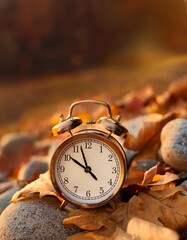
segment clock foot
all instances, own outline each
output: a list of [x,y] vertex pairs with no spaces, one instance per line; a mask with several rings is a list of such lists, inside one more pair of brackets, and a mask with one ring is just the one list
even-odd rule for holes
[[65,200],[61,203],[60,208],[61,209],[65,208],[68,203],[69,202]]

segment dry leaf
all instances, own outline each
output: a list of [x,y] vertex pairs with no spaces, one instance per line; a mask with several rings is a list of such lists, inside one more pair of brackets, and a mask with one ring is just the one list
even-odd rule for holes
[[150,194],[146,193],[140,192],[138,196],[133,196],[128,203],[124,203],[110,216],[118,223],[121,228],[125,231],[129,220],[133,217],[137,217],[154,223],[160,226],[164,226],[170,228],[174,230],[180,230],[184,228],[187,224],[187,207],[186,209],[187,196],[182,196],[179,192],[178,187],[175,192],[172,188],[172,194],[169,194],[169,189],[155,192]]
[[70,240],[80,240],[84,239],[91,240],[141,240],[138,236],[136,237],[129,235],[131,234],[126,233],[121,229],[117,227],[116,226],[115,232],[112,228],[112,230],[108,229],[103,229],[98,231],[90,232],[86,231],[77,233],[73,235],[68,237],[67,239]]
[[157,170],[157,166],[152,167],[152,168],[145,172],[143,182],[142,180],[142,185],[144,185],[150,187],[151,191],[155,191],[162,190],[169,188],[171,188],[175,187],[175,185],[174,181],[179,179],[179,176],[173,173],[167,172],[164,175],[156,174]]
[[144,173],[144,178],[142,182],[142,185],[146,185],[152,182],[153,179],[157,172],[157,166],[158,165],[154,166]]
[[125,179],[124,185],[125,187],[131,184],[141,184],[142,181],[144,176],[144,171],[140,169],[137,168],[137,165],[135,161],[132,161],[132,162],[128,171],[126,181]]
[[154,100],[155,101],[149,102],[148,106],[146,106],[146,110],[149,112],[155,112],[162,113],[175,112],[178,116],[179,117],[187,117],[187,101],[186,103],[187,97],[187,83],[186,78],[182,79],[177,79],[177,81],[172,82],[169,87],[167,91],[166,91],[162,94],[156,96]]
[[146,240],[179,240],[179,234],[176,232],[168,228],[159,226],[153,223],[143,220],[139,218],[132,218],[129,222],[127,228],[127,233],[131,234],[132,235],[139,236],[141,239]]
[[167,107],[174,105],[174,104],[182,99],[185,100],[187,100],[187,80],[185,79],[180,80],[182,81],[176,81],[171,83],[167,91],[166,91],[161,95],[157,96],[157,102],[161,105]]
[[82,229],[87,230],[97,230],[105,226],[105,227],[110,226],[110,227],[113,226],[113,222],[109,219],[109,217],[113,210],[109,207],[101,207],[103,208],[95,209],[81,209],[75,210],[69,213],[69,218],[64,219],[63,222],[64,225],[75,225]]
[[[124,143],[124,147],[131,150],[138,151],[139,151],[145,148],[151,147],[155,145],[160,143],[160,133],[164,125],[176,117],[176,115],[172,113],[169,113],[163,116],[159,114],[152,114],[145,116],[140,125],[138,126],[139,128],[135,134],[136,135],[132,135],[130,131],[128,137]],[[126,126],[125,121],[124,124]],[[128,124],[127,127],[128,129]]]
[[151,182],[146,184],[146,186],[150,187],[151,191],[155,191],[162,190],[170,188],[174,188],[176,184],[174,181],[179,179],[179,176],[175,174],[170,172],[167,172],[163,175],[157,174],[153,177],[152,182],[151,184]]
[[123,231],[121,228],[117,227],[114,233],[115,234],[113,234],[111,239],[114,240],[142,240],[137,236],[133,236]]
[[155,99],[155,93],[152,87],[150,85],[143,88],[135,90],[124,96],[121,100],[117,102],[117,106],[118,106],[123,109],[124,109],[124,111],[136,113],[136,114],[142,112],[143,108],[151,101],[154,99]]
[[156,185],[152,184],[154,185],[149,185],[150,190],[153,191],[157,191],[169,189],[173,189],[176,185],[176,183],[174,182],[170,182],[165,184],[159,185],[154,184]]
[[[123,187],[120,192],[119,197],[122,200],[120,201],[127,202],[135,195],[138,195],[139,192],[148,192],[149,190],[150,189],[146,186],[144,186],[137,184],[132,184],[130,185],[126,186],[128,187]],[[115,208],[113,209],[116,209],[116,204],[120,203],[118,202],[115,203]]]
[[185,189],[181,186],[174,186],[170,188],[168,187],[165,189],[158,190],[154,189],[151,189],[151,191],[149,191],[149,195],[153,196],[155,198],[160,200],[161,201],[165,199],[174,199],[174,196],[179,193],[182,193],[184,190]]
[[15,193],[11,201],[14,202],[18,201],[19,200],[24,199],[31,196],[33,194],[38,193],[41,198],[48,195],[54,196],[58,198],[61,202],[65,202],[64,201],[58,194],[54,189],[51,182],[49,174],[49,172],[47,172],[43,174],[40,174],[39,178],[36,180],[27,185],[19,191]]

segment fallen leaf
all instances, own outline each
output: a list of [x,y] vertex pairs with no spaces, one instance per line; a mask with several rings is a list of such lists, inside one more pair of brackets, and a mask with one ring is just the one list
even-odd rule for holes
[[69,217],[63,220],[63,224],[66,225],[75,225],[84,230],[96,230],[100,229],[105,226],[105,227],[110,226],[110,227],[113,226],[113,222],[111,221],[109,217],[113,210],[109,207],[102,207],[98,209],[78,209],[73,211],[69,213]]
[[145,148],[149,148],[155,145],[160,143],[160,133],[164,125],[168,122],[175,118],[177,116],[173,113],[169,113],[165,115],[164,116],[160,114],[150,114],[145,116],[141,121],[137,127],[138,129],[133,133],[131,133],[130,129],[128,129],[128,124],[123,123],[127,128],[129,131],[129,134],[127,138],[124,142],[124,147],[131,150],[138,151],[139,151]]
[[149,188],[147,186],[143,186],[138,184],[133,184],[129,185],[127,187],[123,187],[120,192],[119,196],[120,200],[124,202],[128,202],[134,195],[138,195],[139,192],[145,192],[149,191]]
[[161,94],[157,95],[154,100],[155,101],[149,102],[149,103],[146,107],[147,112],[151,112],[164,113],[172,112],[177,114],[179,118],[180,117],[187,117],[187,101],[186,103],[187,97],[187,84],[186,77],[183,79],[177,79],[179,80],[173,82],[169,85],[168,89]]
[[[84,230],[87,230],[83,233],[80,233],[83,238],[88,236],[88,239],[98,239],[102,236],[106,236],[111,237],[115,231],[117,227],[121,229],[126,232],[128,224],[131,219],[135,217],[140,218],[147,221],[155,224],[159,226],[170,228],[176,231],[179,231],[184,228],[187,224],[187,210],[186,206],[187,196],[183,196],[179,193],[178,188],[176,192],[172,192],[173,195],[168,198],[168,189],[166,190],[149,193],[139,192],[138,196],[134,196],[126,203],[119,203],[116,210],[106,206],[98,209],[80,209],[71,211],[68,218],[63,220],[63,224],[68,225],[75,225]],[[99,236],[98,238],[95,236]]]
[[11,202],[16,202],[16,201],[24,199],[31,196],[33,194],[34,194],[38,193],[41,198],[45,196],[54,196],[60,200],[61,202],[65,202],[64,201],[54,189],[52,185],[51,178],[50,180],[49,172],[47,172],[45,173],[40,175],[38,179],[25,186],[25,187],[20,190],[16,192],[12,198]]
[[145,172],[143,182],[142,180],[142,185],[144,185],[150,187],[151,191],[155,191],[162,190],[169,188],[172,188],[176,185],[174,181],[179,179],[179,176],[176,174],[170,172],[166,172],[164,175],[156,174],[157,170],[158,170],[157,166],[152,167],[152,168]]
[[151,191],[157,191],[169,189],[173,189],[176,185],[176,183],[174,182],[169,182],[169,183],[158,185],[155,183],[155,185],[153,184],[148,185]]
[[169,107],[170,105],[174,105],[174,104],[182,99],[187,100],[187,83],[186,79],[181,79],[180,81],[176,81],[171,83],[169,86],[167,91],[166,91],[162,94],[158,96],[157,97],[157,101],[160,105],[164,105],[165,107]]
[[152,182],[153,179],[157,172],[157,166],[158,165],[154,166],[144,173],[144,178],[142,182],[142,185],[146,185]]
[[164,226],[172,229],[177,231],[183,229],[187,224],[187,209],[186,207],[187,197],[180,194],[179,188],[172,188],[172,194],[173,195],[169,194],[169,189],[155,192],[152,193],[151,191],[147,193],[141,192],[137,196],[133,196],[128,203],[124,203],[119,206],[118,209],[111,214],[111,218],[116,221],[119,227],[126,231],[127,225],[131,218],[136,217],[149,221],[160,226]]
[[125,187],[131,184],[141,184],[142,180],[143,180],[144,174],[145,171],[142,170],[137,168],[137,163],[133,160],[131,164],[129,170],[128,168],[127,178],[125,179],[124,186]]
[[168,228],[159,226],[153,223],[143,220],[139,218],[132,218],[129,222],[127,228],[127,233],[128,233],[135,236],[139,236],[141,238],[139,239],[148,240],[179,240],[179,234],[176,232]]
[[137,236],[132,236],[129,234],[125,232],[121,229],[117,227],[116,228],[115,230],[111,229],[103,229],[98,231],[90,232],[86,231],[77,233],[73,235],[68,237],[67,240],[80,240],[84,239],[91,240],[142,240]]
[[166,189],[160,189],[156,190],[156,188],[151,189],[151,191],[149,191],[149,195],[153,196],[155,198],[159,199],[161,201],[165,199],[174,199],[174,196],[179,193],[182,193],[184,190],[185,189],[181,186],[174,186],[173,184],[173,186],[169,188],[168,186]]
[[[151,101],[155,99],[155,93],[152,87],[152,86],[149,85],[143,88],[139,89],[138,89],[127,94],[120,100],[117,102],[117,106],[129,113],[130,112],[137,113],[135,114],[142,112],[144,107]],[[143,95],[142,93],[143,91]]]

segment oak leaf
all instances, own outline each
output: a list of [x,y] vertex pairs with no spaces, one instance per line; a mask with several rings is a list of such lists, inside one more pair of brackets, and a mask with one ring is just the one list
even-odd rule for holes
[[170,189],[154,192],[145,193],[141,191],[138,196],[133,196],[128,203],[122,203],[117,210],[113,212],[111,216],[125,232],[128,222],[133,217],[137,217],[149,221],[158,225],[167,227],[177,231],[183,229],[187,224],[187,209],[186,207],[187,197],[180,194],[181,188],[175,187],[172,191],[169,195]]
[[64,201],[54,189],[52,185],[52,183],[50,179],[49,172],[47,172],[45,173],[40,175],[38,179],[30,183],[20,190],[16,192],[12,198],[11,202],[16,202],[16,201],[30,197],[32,195],[38,193],[41,198],[45,196],[54,196],[60,200],[61,202],[65,202]]

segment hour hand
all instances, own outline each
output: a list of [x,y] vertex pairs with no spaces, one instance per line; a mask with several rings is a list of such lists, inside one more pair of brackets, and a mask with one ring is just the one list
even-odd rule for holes
[[78,161],[72,157],[70,155],[70,157],[72,160],[74,162],[78,165],[82,167],[84,170],[85,168],[85,166],[83,165]]
[[83,168],[85,172],[90,174],[96,181],[97,179],[97,178],[92,172],[91,167],[87,166],[86,167],[78,161],[72,157],[70,155],[70,157],[72,160],[74,162],[78,165]]

